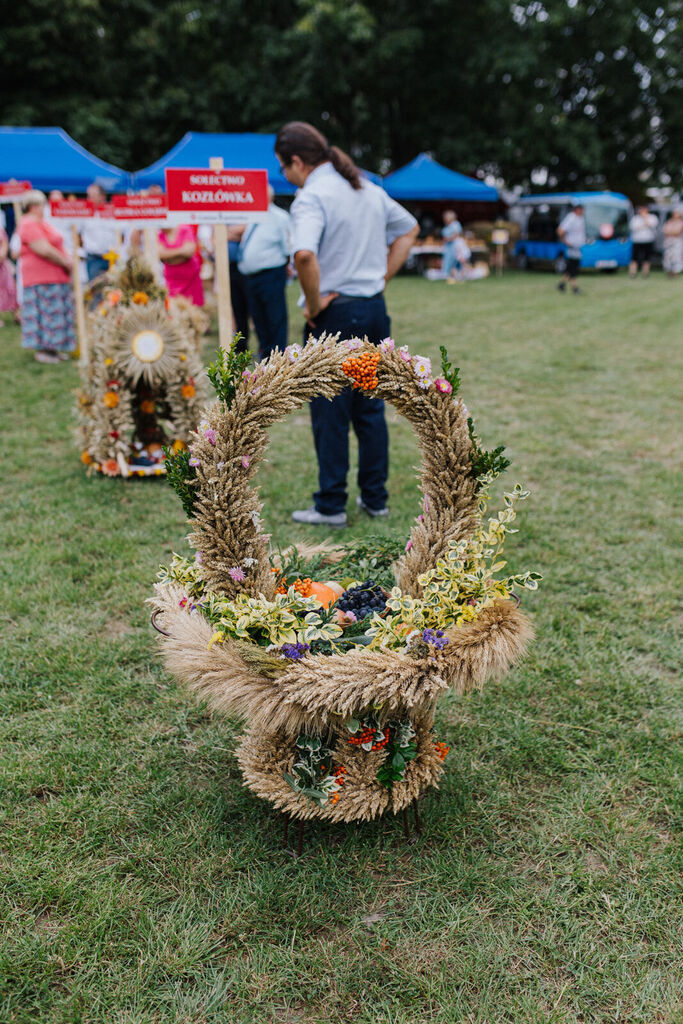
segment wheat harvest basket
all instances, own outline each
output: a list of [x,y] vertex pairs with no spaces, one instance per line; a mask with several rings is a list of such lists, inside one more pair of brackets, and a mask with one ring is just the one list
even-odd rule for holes
[[[456,396],[458,374],[432,379],[430,365],[387,339],[378,349],[365,342],[324,337],[273,355],[252,371],[235,368],[233,353],[224,363],[222,398],[209,407],[176,477],[193,529],[189,541],[196,550],[195,562],[181,561],[163,573],[151,600],[166,668],[218,714],[241,717],[247,725],[236,756],[247,788],[293,818],[355,823],[402,811],[438,782],[444,768],[444,745],[435,742],[432,731],[437,700],[448,688],[464,695],[500,675],[521,657],[533,631],[508,588],[481,583],[483,597],[463,603],[440,631],[407,628],[429,613],[449,620],[438,595],[427,612],[427,572],[461,565],[464,549],[482,525],[482,495],[494,474],[481,472],[482,454],[463,403]],[[263,640],[275,617],[285,615],[299,596],[279,580],[261,523],[261,503],[252,481],[268,445],[268,427],[316,396],[334,397],[351,383],[388,402],[413,426],[421,454],[422,507],[405,550],[394,565],[395,583],[388,606],[398,610],[375,623],[383,635],[361,645],[312,640],[302,654]],[[306,621],[319,621],[302,600],[292,613],[305,623],[296,639],[316,637],[316,628],[305,630]],[[514,578],[535,590],[534,574]]]

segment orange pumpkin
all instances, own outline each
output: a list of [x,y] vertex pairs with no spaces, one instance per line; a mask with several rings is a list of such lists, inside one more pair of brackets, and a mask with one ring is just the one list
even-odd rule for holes
[[310,585],[310,596],[314,597],[318,600],[322,607],[326,609],[337,600],[339,595],[326,584],[313,581]]
[[324,585],[333,591],[337,596],[337,597],[341,597],[344,592],[344,588],[341,584],[336,581],[324,581]]

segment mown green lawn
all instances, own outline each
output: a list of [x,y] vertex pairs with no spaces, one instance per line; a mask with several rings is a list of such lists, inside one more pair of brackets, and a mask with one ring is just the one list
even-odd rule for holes
[[[187,526],[174,495],[164,482],[86,479],[72,438],[75,365],[40,366],[19,348],[19,333],[7,322],[0,330],[3,513],[0,792],[0,1020],[21,1024],[450,1024],[635,1022],[665,1024],[680,1019],[680,946],[676,833],[677,650],[674,617],[680,584],[674,534],[681,499],[676,484],[681,286],[660,275],[631,283],[624,275],[587,277],[581,298],[557,294],[552,275],[510,275],[454,288],[403,278],[388,289],[395,338],[432,358],[444,342],[462,369],[463,395],[487,447],[506,442],[513,464],[506,479],[532,487],[510,552],[513,569],[535,568],[546,577],[538,594],[524,598],[539,635],[525,663],[479,695],[442,701],[437,734],[451,745],[445,785],[423,802],[424,837],[408,847],[397,819],[362,827],[312,827],[300,861],[280,849],[280,820],[242,787],[233,757],[239,725],[212,718],[183,694],[160,666],[145,604],[159,563],[184,547]],[[308,417],[301,413],[278,427],[260,482],[275,541],[312,535],[288,522],[291,509],[308,505],[315,477]],[[407,427],[392,415],[391,519],[378,529],[406,535],[418,507],[415,446]],[[364,533],[351,487],[349,536]]]

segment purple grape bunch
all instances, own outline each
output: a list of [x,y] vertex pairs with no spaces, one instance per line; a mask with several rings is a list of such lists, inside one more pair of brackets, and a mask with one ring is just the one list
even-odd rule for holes
[[336,607],[342,611],[351,612],[355,615],[357,622],[376,612],[380,615],[386,607],[386,600],[383,589],[372,580],[368,580],[346,590],[337,601]]

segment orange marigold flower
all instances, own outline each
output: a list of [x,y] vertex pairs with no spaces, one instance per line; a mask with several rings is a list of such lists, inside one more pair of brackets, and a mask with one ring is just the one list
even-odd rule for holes
[[187,446],[184,441],[180,440],[181,439],[176,439],[173,444],[173,451],[178,452],[185,450]]
[[144,399],[140,404],[140,408],[143,413],[148,414],[153,414],[155,411],[155,404],[154,400],[150,399]]
[[114,391],[109,391],[104,394],[103,401],[106,407],[113,409],[119,404],[119,397]]
[[149,301],[149,296],[144,292],[140,291],[136,291],[132,296],[132,300],[134,304],[147,305]]
[[112,307],[118,304],[118,303],[122,297],[122,293],[120,289],[114,289],[109,291],[107,295],[107,300],[108,304]]
[[195,396],[195,387],[191,384],[186,384],[181,387],[181,394],[185,399],[189,399]]
[[87,466],[92,464],[94,460],[93,458],[87,450],[84,450],[81,455],[81,460],[83,464]]
[[108,476],[113,477],[118,476],[120,472],[118,462],[114,459],[104,460],[100,465],[101,472]]
[[114,360],[110,357],[106,357],[104,361],[104,365],[107,366],[113,365]]

